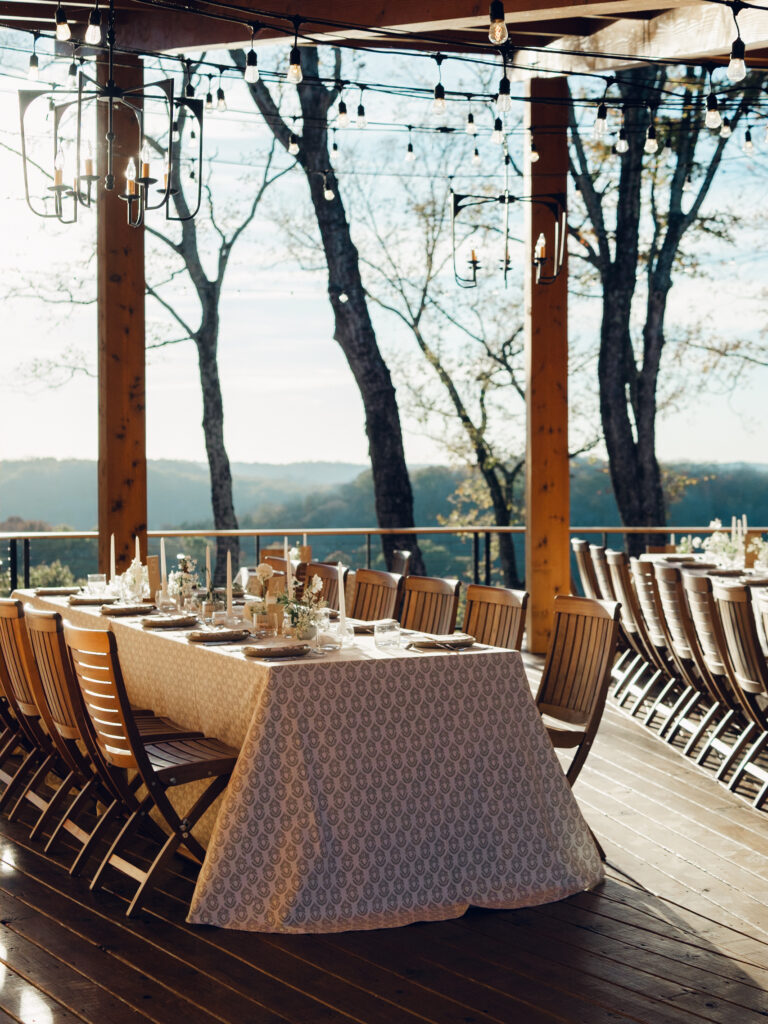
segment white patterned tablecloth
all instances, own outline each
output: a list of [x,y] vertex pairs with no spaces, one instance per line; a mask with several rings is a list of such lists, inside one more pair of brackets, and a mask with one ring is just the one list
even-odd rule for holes
[[[230,784],[209,818],[210,840],[189,911],[189,922],[239,929],[276,932],[326,932],[387,927],[460,916],[470,905],[508,909],[554,901],[597,884],[604,877],[598,854],[536,710],[519,653],[494,649],[455,653],[381,652],[368,638],[337,656],[270,664],[246,659],[238,648],[199,648],[181,635],[144,631],[135,620],[111,619],[131,700],[241,748]],[[80,625],[108,622],[90,608],[67,608],[65,599],[35,598],[37,607],[55,607]]]

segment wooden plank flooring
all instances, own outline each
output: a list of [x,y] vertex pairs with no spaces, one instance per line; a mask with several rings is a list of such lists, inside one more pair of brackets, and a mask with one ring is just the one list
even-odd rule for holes
[[192,885],[190,868],[179,859],[163,890],[134,922],[125,920],[126,894],[116,879],[111,890],[92,895],[85,880],[72,878],[28,838],[28,827],[0,818],[0,1020],[37,1024],[231,1024],[425,1024],[695,1024],[747,1024],[768,1018],[768,813],[756,811],[611,705],[576,789],[577,798],[608,855],[607,880],[599,889],[556,904],[510,912],[472,911],[459,920],[392,930],[324,936],[271,936],[187,926],[183,920]]

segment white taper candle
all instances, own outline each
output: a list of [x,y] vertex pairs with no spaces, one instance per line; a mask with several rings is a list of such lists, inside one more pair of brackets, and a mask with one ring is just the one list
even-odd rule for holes
[[233,617],[233,606],[232,583],[232,570],[231,551],[227,551],[227,564],[226,587],[227,618],[230,619]]

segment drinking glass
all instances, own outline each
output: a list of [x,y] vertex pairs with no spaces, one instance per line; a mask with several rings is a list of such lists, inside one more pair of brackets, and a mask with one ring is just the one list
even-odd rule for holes
[[395,649],[400,647],[400,626],[397,620],[392,619],[378,621],[374,626],[374,643],[377,648],[384,649]]
[[155,604],[158,610],[162,613],[169,613],[176,610],[176,599],[168,594],[167,591],[158,590],[155,595]]
[[107,582],[106,574],[87,574],[87,585],[86,589],[89,594],[98,595],[104,594],[106,590]]

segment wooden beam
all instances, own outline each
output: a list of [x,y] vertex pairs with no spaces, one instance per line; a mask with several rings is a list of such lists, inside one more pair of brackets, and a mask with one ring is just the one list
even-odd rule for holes
[[[114,122],[116,190],[107,193],[100,180],[97,211],[99,428],[98,493],[99,534],[99,563],[102,573],[108,568],[110,535],[115,534],[118,572],[126,569],[133,555],[133,536],[140,536],[143,556],[146,552],[147,504],[145,406],[145,324],[144,229],[128,227],[125,203],[116,194],[125,188],[124,173],[129,157],[138,153],[139,145],[136,117],[125,108],[116,105]],[[139,59],[121,56],[118,85],[126,89],[142,85],[143,67]],[[97,113],[98,165],[102,180],[105,173],[106,104],[99,104]],[[106,68],[99,66],[99,81],[106,81]]]
[[[550,44],[544,52],[522,49],[515,56],[515,63],[532,69],[528,72],[520,72],[518,78],[548,72],[564,74],[583,72],[608,71],[635,66],[647,59],[660,58],[676,61],[726,60],[736,33],[730,8],[717,4],[703,4],[670,10],[646,22],[623,18],[589,35],[583,36],[567,35]],[[768,12],[744,8],[739,15],[739,26],[749,54],[750,49],[758,50],[768,46]],[[593,53],[610,53],[611,58],[597,57]]]
[[[526,534],[526,585],[530,595],[527,628],[528,650],[543,654],[551,631],[554,595],[570,592],[568,413],[568,321],[567,317],[568,287],[567,261],[552,284],[535,283],[532,259],[537,238],[543,232],[550,255],[554,245],[553,215],[539,203],[526,205],[525,269],[525,328],[527,379]],[[567,139],[567,84],[565,79],[532,79],[526,86],[525,128],[531,131],[541,158],[534,164],[530,159],[530,146],[526,145],[523,192],[530,197],[567,193],[568,158]]]

